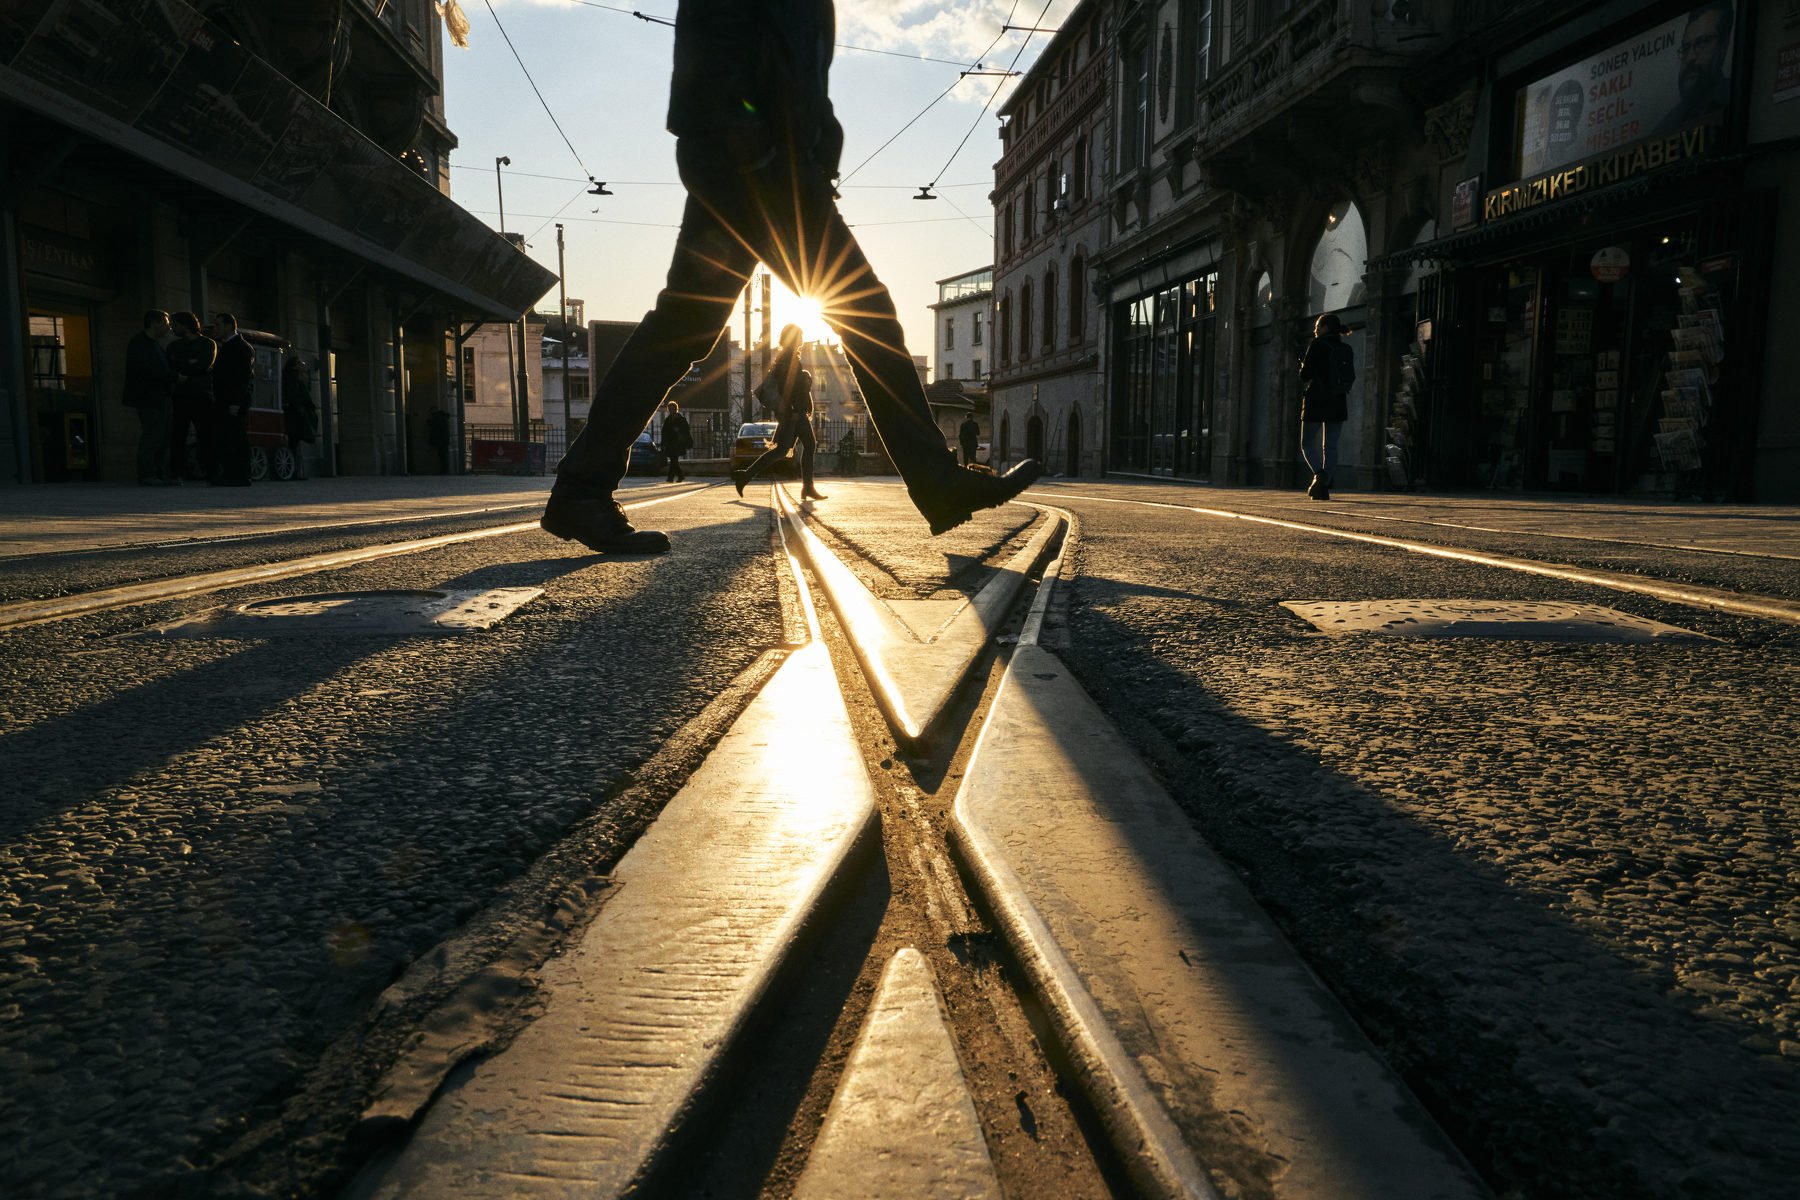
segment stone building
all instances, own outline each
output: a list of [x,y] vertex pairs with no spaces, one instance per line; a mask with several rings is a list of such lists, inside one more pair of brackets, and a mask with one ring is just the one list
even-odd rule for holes
[[281,359],[296,354],[312,362],[322,425],[313,471],[379,473],[438,468],[429,444],[430,411],[458,409],[456,331],[475,321],[516,319],[555,279],[447,196],[452,136],[444,124],[441,94],[442,19],[430,0],[299,0],[283,3],[109,3],[13,5],[0,14],[0,121],[10,182],[0,200],[0,479],[132,481],[139,421],[119,402],[126,346],[148,309],[233,312],[264,349],[250,430],[259,449],[281,442]]
[[1088,2],[1071,13],[1027,75],[1002,105],[1002,152],[995,174],[994,342],[989,355],[993,463],[999,468],[1025,457],[1039,458],[1052,474],[1096,475],[1109,467],[1103,448],[1105,398],[1101,368],[1104,325],[1094,291],[1094,265],[1109,236],[1106,184],[1111,175],[1112,5]]
[[[1776,369],[1777,333],[1800,319],[1800,279],[1773,266],[1800,259],[1800,8],[1787,0],[1593,4],[1314,0],[1092,0],[1075,11],[1007,105],[1006,149],[996,172],[996,419],[1009,457],[1039,448],[1058,470],[1055,435],[1015,432],[1023,411],[1055,430],[1050,398],[1095,388],[1092,470],[1290,487],[1297,482],[1297,363],[1317,316],[1331,311],[1347,323],[1360,370],[1340,448],[1339,482],[1349,486],[1490,488],[1773,498],[1800,496],[1800,410],[1793,373]],[[1045,177],[1076,135],[1094,149],[1090,192],[1105,220],[1070,231],[1101,309],[1094,349],[1045,343],[1017,312],[1041,308],[1047,271],[1061,266],[1042,221]],[[1108,74],[1098,93],[1078,87],[1087,69]]]

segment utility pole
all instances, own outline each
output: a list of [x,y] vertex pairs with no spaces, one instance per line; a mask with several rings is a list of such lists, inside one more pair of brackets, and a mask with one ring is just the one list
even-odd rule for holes
[[[521,400],[515,372],[513,333],[509,325],[506,332],[509,386],[511,392],[514,433],[516,440],[525,440],[520,406]],[[502,166],[511,164],[510,156],[497,156],[495,160],[500,232],[506,238],[503,189]]]
[[744,292],[744,308],[743,313],[744,331],[743,372],[744,407],[744,424],[755,420],[752,386],[752,375],[751,351],[752,343],[752,294],[747,282]]
[[772,275],[765,270],[760,277],[761,282],[760,295],[762,311],[761,333],[762,337],[761,354],[761,367],[765,380],[768,376],[771,368],[771,330],[772,318],[771,291]]
[[559,301],[562,316],[561,325],[562,338],[561,381],[565,451],[571,439],[571,405],[569,385],[569,355],[572,344],[572,335],[569,325],[569,313],[566,294],[566,275],[564,257],[564,226],[560,223],[556,223],[558,257]]

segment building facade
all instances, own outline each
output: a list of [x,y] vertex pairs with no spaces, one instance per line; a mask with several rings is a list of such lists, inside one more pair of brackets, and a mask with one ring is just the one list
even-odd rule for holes
[[[1058,470],[1055,440],[1010,437],[1029,401],[1076,390],[1083,370],[1098,393],[1094,470],[1287,487],[1298,482],[1298,361],[1319,315],[1338,314],[1359,362],[1337,477],[1356,486],[1520,489],[1778,499],[1800,497],[1800,385],[1778,368],[1779,332],[1800,320],[1800,281],[1775,266],[1800,257],[1800,7],[1788,0],[1720,0],[1698,4],[1618,0],[1575,8],[1552,3],[1308,0],[1093,0],[1077,9],[1011,100],[996,188],[995,418],[1009,458],[1037,449]],[[1022,329],[1019,311],[1041,308],[1049,268],[1041,182],[1072,134],[1084,132],[1095,152],[1091,192],[1104,216],[1086,248],[1087,285],[1101,304],[1094,360],[1060,377],[1040,320]],[[1108,72],[1098,101],[1076,85],[1087,68]]]
[[1002,155],[996,167],[993,347],[988,355],[992,435],[990,462],[1001,468],[1027,456],[1041,460],[1052,475],[1096,475],[1110,466],[1102,441],[1106,407],[1102,361],[1104,328],[1094,289],[1096,264],[1109,233],[1106,195],[1112,139],[1110,96],[1114,72],[1112,23],[1117,15],[1111,5],[1091,3],[1076,8],[1002,108]]
[[437,469],[429,415],[460,409],[455,332],[476,320],[516,319],[555,279],[446,195],[452,137],[443,122],[441,96],[441,17],[428,0],[234,4],[98,0],[82,4],[12,6],[0,19],[0,117],[11,184],[0,197],[0,478],[20,481],[133,480],[139,421],[120,401],[126,345],[149,309],[232,312],[271,352],[254,401],[252,439],[281,441],[280,359],[297,354],[309,361],[321,418],[320,439],[308,448],[312,471],[366,473]]

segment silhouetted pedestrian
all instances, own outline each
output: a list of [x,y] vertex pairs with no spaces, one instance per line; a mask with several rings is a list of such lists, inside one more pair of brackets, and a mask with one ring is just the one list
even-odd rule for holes
[[1027,460],[1003,478],[957,468],[933,419],[887,289],[880,282],[834,204],[843,134],[828,97],[827,78],[835,41],[835,14],[830,0],[683,0],[677,8],[669,128],[677,137],[676,162],[688,196],[666,286],[596,389],[587,426],[562,461],[541,524],[549,532],[599,550],[661,552],[670,548],[666,533],[635,530],[612,496],[628,466],[629,448],[672,386],[715,345],[758,260],[797,294],[818,301],[824,319],[839,333],[882,442],[933,534],[951,529],[977,510],[1006,503],[1036,479],[1040,465]]
[[312,394],[311,370],[307,361],[297,354],[288,357],[284,364],[282,378],[282,403],[285,435],[295,463],[295,480],[306,479],[304,446],[316,440],[318,433],[318,406]]
[[140,434],[137,453],[137,483],[146,486],[178,484],[170,465],[170,449],[174,375],[166,359],[162,343],[170,334],[170,314],[161,310],[150,310],[144,314],[141,330],[128,343],[122,403],[136,410],[140,423]]
[[1307,494],[1317,500],[1328,500],[1338,436],[1347,417],[1347,397],[1356,380],[1354,351],[1342,341],[1343,326],[1338,316],[1322,314],[1315,323],[1315,335],[1301,362],[1300,375],[1303,386],[1301,413],[1301,454],[1312,475]]
[[678,403],[672,400],[665,405],[665,415],[661,431],[661,449],[667,462],[667,482],[685,482],[686,475],[680,461],[683,455],[691,449],[694,444],[689,419],[682,414]]
[[780,338],[781,349],[768,377],[778,396],[778,425],[773,445],[747,467],[732,473],[734,484],[740,497],[752,479],[786,457],[797,443],[801,449],[801,470],[804,498],[820,500],[828,498],[816,489],[814,481],[815,434],[812,424],[811,374],[798,365],[803,331],[791,324],[783,328]]
[[222,311],[216,317],[215,330],[220,336],[213,372],[213,389],[218,467],[219,475],[214,482],[224,486],[251,486],[251,451],[248,435],[248,424],[255,383],[255,350],[240,334],[235,315]]
[[973,413],[964,418],[959,428],[959,439],[963,455],[964,467],[977,465],[980,429]]
[[452,474],[451,447],[451,415],[445,410],[440,408],[432,411],[428,419],[428,438],[439,459],[441,474]]
[[217,351],[216,343],[201,332],[199,319],[193,312],[181,311],[171,315],[171,325],[176,338],[165,346],[165,358],[174,375],[170,453],[173,472],[177,477],[187,472],[187,439],[191,428],[196,442],[198,479],[209,480],[217,475],[213,413],[212,371]]

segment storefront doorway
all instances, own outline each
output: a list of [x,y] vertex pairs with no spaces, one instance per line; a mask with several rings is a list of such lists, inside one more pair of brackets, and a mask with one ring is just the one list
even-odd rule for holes
[[1210,271],[1119,305],[1114,327],[1118,332],[1117,369],[1112,393],[1119,398],[1111,413],[1109,469],[1123,472],[1205,479],[1210,473],[1216,341],[1215,324],[1218,272]]
[[74,304],[32,304],[28,310],[28,348],[27,381],[36,475],[47,483],[99,479],[100,475],[98,408],[96,403],[90,315],[85,306]]

